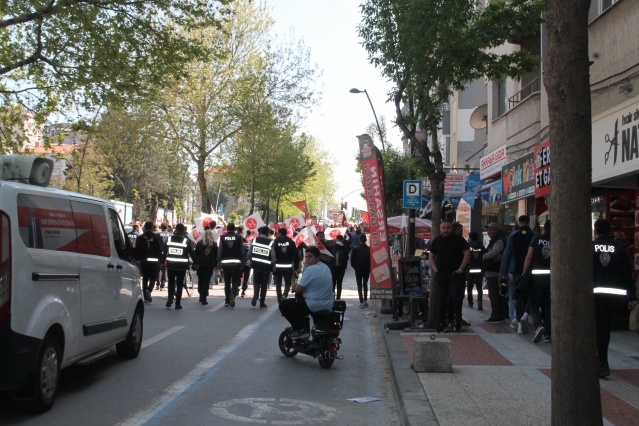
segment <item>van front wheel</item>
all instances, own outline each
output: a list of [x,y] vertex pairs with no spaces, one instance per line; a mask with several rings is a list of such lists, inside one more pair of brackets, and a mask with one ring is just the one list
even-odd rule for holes
[[137,357],[141,348],[143,332],[143,318],[139,309],[137,309],[132,319],[130,328],[125,340],[116,344],[116,351],[121,358],[128,359],[133,359]]

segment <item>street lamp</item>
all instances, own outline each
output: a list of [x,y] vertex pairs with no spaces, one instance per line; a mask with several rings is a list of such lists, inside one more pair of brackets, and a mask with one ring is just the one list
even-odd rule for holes
[[380,138],[382,145],[382,149],[385,150],[385,146],[383,137],[380,125],[377,118],[373,105],[366,89],[362,90],[360,90],[356,88],[352,88],[349,92],[354,94],[365,93],[367,97],[373,113],[375,118]]
[[123,217],[125,223],[127,219],[127,214],[128,195],[128,191],[122,181],[117,175],[113,174],[108,174],[105,176],[109,179],[114,180],[118,180],[122,187],[125,193],[125,199],[124,218]]

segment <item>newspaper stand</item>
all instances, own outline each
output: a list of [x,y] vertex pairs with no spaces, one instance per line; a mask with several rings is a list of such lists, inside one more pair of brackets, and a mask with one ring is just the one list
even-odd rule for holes
[[424,273],[422,263],[424,258],[420,256],[409,256],[400,258],[398,267],[399,271],[399,283],[398,288],[399,298],[410,301],[410,323],[414,324],[421,304],[421,318],[424,323],[427,323],[428,307],[428,297],[429,293],[424,280]]

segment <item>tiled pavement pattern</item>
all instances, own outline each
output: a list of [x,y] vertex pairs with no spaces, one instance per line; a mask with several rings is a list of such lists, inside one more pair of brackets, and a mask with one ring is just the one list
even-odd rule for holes
[[[472,324],[459,333],[449,332],[440,336],[451,340],[453,347],[453,373],[416,373],[410,369],[414,338],[431,336],[434,332],[418,331],[392,331],[384,334],[396,388],[404,422],[411,425],[435,424],[446,425],[550,425],[550,375],[552,344],[532,343],[532,321],[530,325],[531,334],[519,336],[507,324],[484,324],[490,313],[490,303],[484,299],[484,311],[463,308],[463,317]],[[627,331],[615,331],[612,335],[609,355],[612,374],[609,378],[600,380],[604,425],[639,425],[639,334]],[[391,321],[390,315],[380,315],[380,322]],[[414,394],[420,384],[423,395]],[[415,375],[419,381],[412,381]]]

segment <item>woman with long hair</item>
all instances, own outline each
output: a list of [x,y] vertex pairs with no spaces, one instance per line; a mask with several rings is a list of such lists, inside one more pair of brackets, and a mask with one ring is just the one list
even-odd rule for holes
[[202,305],[207,305],[208,303],[206,299],[209,294],[209,284],[217,263],[218,246],[214,239],[214,234],[212,230],[206,230],[196,244],[194,267],[197,271],[199,300]]

